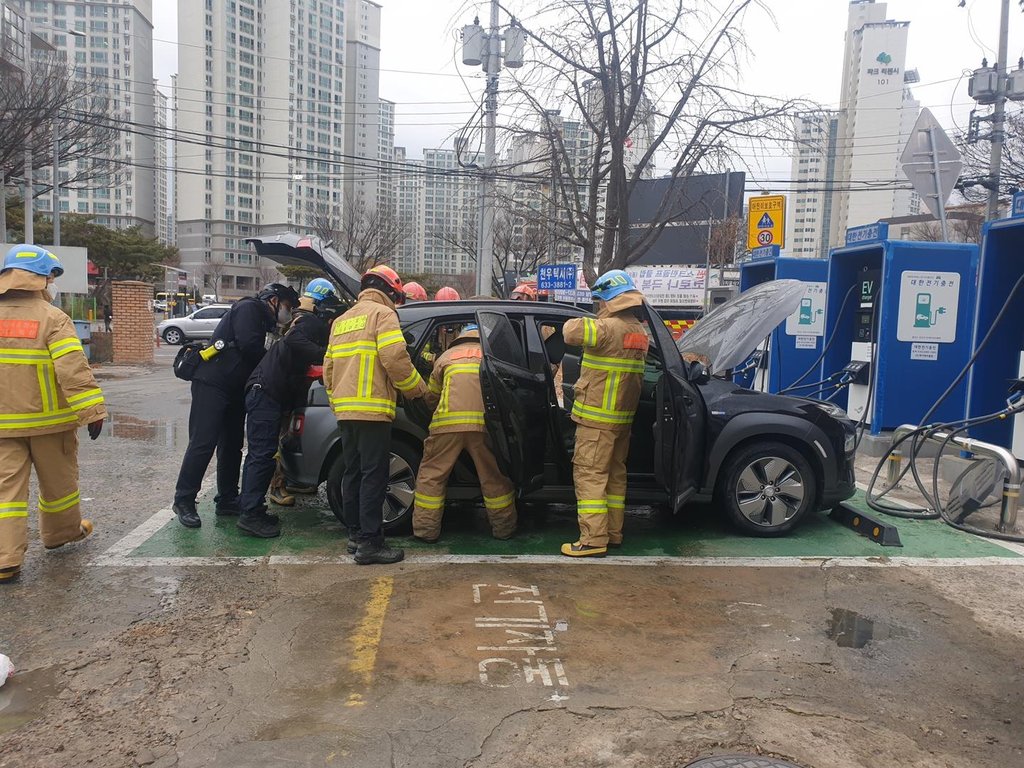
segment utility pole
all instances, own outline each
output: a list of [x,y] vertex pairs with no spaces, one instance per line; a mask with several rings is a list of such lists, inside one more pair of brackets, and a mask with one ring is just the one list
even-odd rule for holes
[[[463,28],[463,64],[480,65],[487,76],[484,105],[484,153],[480,182],[480,218],[478,230],[477,255],[478,266],[476,290],[478,295],[489,296],[493,295],[493,234],[495,210],[493,169],[496,156],[496,130],[499,78],[503,58],[507,68],[522,67],[525,36],[522,30],[513,24],[502,34],[499,24],[499,0],[491,0],[489,29],[486,33],[481,27],[478,18]],[[503,39],[505,44],[503,56],[502,47]]]
[[998,59],[995,65],[998,89],[992,117],[992,132],[990,162],[990,186],[986,219],[990,221],[998,218],[999,194],[1003,147],[1005,136],[1004,126],[1005,118],[1005,106],[1007,90],[1006,78],[1008,47],[1008,32],[1010,0],[1001,0],[1001,7],[998,52]]
[[[26,142],[24,161],[24,242],[28,244],[34,244],[33,199],[33,193],[34,189],[32,168],[33,162],[31,146],[32,137],[28,136]],[[31,84],[32,46],[33,31],[31,24],[26,24],[25,37],[25,62],[23,74],[23,79],[26,96],[30,92]]]

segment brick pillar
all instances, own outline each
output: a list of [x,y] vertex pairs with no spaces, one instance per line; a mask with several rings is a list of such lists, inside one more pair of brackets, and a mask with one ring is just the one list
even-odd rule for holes
[[138,281],[113,281],[112,286],[112,298],[111,309],[113,316],[113,360],[115,364],[154,363],[154,318],[152,310],[153,288],[151,284]]

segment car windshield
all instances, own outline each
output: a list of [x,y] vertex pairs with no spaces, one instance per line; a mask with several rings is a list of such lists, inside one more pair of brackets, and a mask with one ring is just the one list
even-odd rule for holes
[[717,307],[677,341],[680,353],[706,357],[712,372],[721,373],[734,368],[745,360],[769,333],[797,309],[805,290],[804,283],[796,280],[777,280],[763,283],[744,292],[730,301]]

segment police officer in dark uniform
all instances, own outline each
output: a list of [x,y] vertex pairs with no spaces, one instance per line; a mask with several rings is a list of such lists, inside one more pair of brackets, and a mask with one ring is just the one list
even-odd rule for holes
[[242,477],[242,490],[239,500],[241,515],[237,523],[238,528],[250,535],[263,538],[271,538],[280,535],[279,517],[267,513],[265,497],[275,470],[282,417],[308,389],[310,382],[307,373],[310,366],[322,364],[329,336],[330,324],[342,307],[331,282],[318,277],[310,282],[300,301],[291,326],[280,341],[273,344],[248,380],[245,399],[247,450]]
[[191,528],[201,527],[201,521],[196,508],[196,498],[213,453],[217,452],[217,479],[216,514],[224,516],[239,514],[238,487],[244,431],[246,382],[266,352],[266,333],[291,320],[291,311],[299,304],[297,292],[286,284],[270,283],[257,296],[242,299],[235,303],[218,324],[211,340],[210,355],[200,364],[191,382],[192,402],[189,418],[189,443],[183,458],[176,485],[173,509],[182,525]]

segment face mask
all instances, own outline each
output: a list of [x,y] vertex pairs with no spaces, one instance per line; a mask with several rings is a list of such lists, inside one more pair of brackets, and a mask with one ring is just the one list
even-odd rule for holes
[[60,295],[61,296],[59,287],[54,283],[47,285],[47,289],[52,298],[51,304],[59,308],[61,307]]
[[278,306],[277,313],[277,323],[282,326],[288,324],[292,319],[292,314],[290,309],[282,304]]

